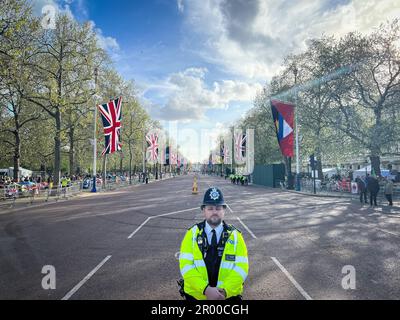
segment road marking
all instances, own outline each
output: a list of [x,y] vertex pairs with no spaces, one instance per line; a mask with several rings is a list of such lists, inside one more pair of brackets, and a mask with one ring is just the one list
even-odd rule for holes
[[95,268],[81,281],[70,291],[60,300],[68,300],[88,281],[104,264],[113,256],[109,255]]
[[395,236],[400,237],[400,235],[395,233],[393,233],[389,231],[384,230],[379,228],[374,228],[382,232]]
[[254,234],[242,221],[238,216],[237,219],[250,234],[254,239],[258,239],[257,238]]
[[152,218],[151,217],[147,218],[132,234],[128,236],[128,239],[131,239],[144,225]]
[[[248,226],[244,224],[242,220],[238,217],[236,217],[236,218],[248,232],[254,239],[258,239],[257,238],[254,233],[250,230]],[[228,204],[226,204],[228,209],[230,210],[233,215],[234,212],[230,207]]]
[[172,215],[185,212],[196,210],[200,210],[200,206],[198,207],[196,207],[188,209],[172,212],[170,213],[162,214],[150,217],[151,219],[160,217]]
[[53,222],[61,222],[74,220],[79,219],[89,218],[103,216],[111,215],[128,212],[134,212],[137,210],[156,207],[153,203],[152,205],[148,205],[140,206],[132,208],[126,208],[118,210],[115,210],[111,212],[98,214],[93,214],[95,213],[89,211],[66,218],[64,217],[56,220]]
[[275,257],[271,257],[271,258],[274,262],[281,270],[292,283],[298,290],[303,296],[306,300],[312,300],[312,299],[307,293],[297,282],[283,266]]
[[184,210],[176,211],[170,213],[162,214],[154,216],[148,217],[134,232],[130,235],[129,235],[128,239],[131,239],[146,223],[152,219],[159,218],[157,217],[162,217],[176,214],[185,212],[192,211],[196,209],[200,209],[197,207],[193,208],[187,209]]

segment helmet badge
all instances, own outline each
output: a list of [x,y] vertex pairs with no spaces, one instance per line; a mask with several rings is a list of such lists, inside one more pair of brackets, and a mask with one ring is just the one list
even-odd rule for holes
[[218,200],[220,196],[220,193],[215,189],[217,188],[213,188],[210,193],[210,198],[215,201],[216,200]]

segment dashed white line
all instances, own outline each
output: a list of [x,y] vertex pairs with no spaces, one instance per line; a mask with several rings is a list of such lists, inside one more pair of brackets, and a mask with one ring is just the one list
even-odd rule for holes
[[196,208],[193,208],[177,211],[172,212],[149,217],[134,231],[133,232],[133,233],[128,236],[128,239],[131,239],[146,223],[152,219],[156,219],[155,218],[167,216],[181,213],[191,211],[198,209],[200,208],[198,207],[194,207]]
[[250,234],[254,239],[258,239],[257,238],[254,234],[242,221],[238,216],[237,219]]
[[109,255],[95,268],[81,281],[70,291],[60,300],[68,300],[86,283],[102,266],[113,256]]
[[306,300],[312,300],[312,299],[307,293],[299,284],[290,274],[284,267],[275,257],[271,257],[271,258],[274,262],[281,270],[292,283],[303,296]]

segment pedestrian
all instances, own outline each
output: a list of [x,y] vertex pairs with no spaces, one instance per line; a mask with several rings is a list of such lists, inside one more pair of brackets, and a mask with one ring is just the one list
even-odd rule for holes
[[205,217],[204,221],[191,227],[187,232],[182,242],[181,247],[179,261],[181,274],[183,279],[178,282],[181,287],[180,293],[189,301],[202,300],[223,300],[238,301],[242,299],[243,286],[248,274],[248,265],[247,248],[241,232],[231,225],[227,225],[223,220],[225,212],[227,206],[221,191],[214,187],[206,191],[201,209]]
[[386,178],[384,193],[385,193],[385,196],[389,203],[389,206],[393,206],[393,187],[394,185],[392,180],[388,178]]
[[356,180],[355,180],[357,184],[358,190],[360,197],[360,203],[363,203],[363,199],[366,204],[368,203],[367,198],[367,188],[365,180],[359,176],[357,176]]
[[367,188],[370,195],[370,206],[377,206],[377,196],[380,189],[378,179],[372,176],[368,176],[367,181]]

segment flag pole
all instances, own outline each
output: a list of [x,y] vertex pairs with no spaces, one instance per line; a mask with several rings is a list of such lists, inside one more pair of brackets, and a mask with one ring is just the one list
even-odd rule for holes
[[143,183],[145,182],[146,168],[145,162],[146,154],[145,144],[146,142],[146,136],[145,127],[143,127],[143,141],[142,145],[143,153],[143,165],[142,169],[143,179]]
[[299,143],[299,137],[298,116],[298,97],[297,80],[298,70],[296,66],[294,67],[295,85],[295,117],[296,137],[296,191],[300,191],[301,187],[300,186],[300,164]]
[[[96,133],[97,127],[96,129],[97,119],[97,105],[95,100],[94,121],[94,130],[93,149],[93,184],[91,192],[95,193],[97,192],[96,187],[96,179],[97,167],[96,169],[97,161],[97,142]],[[94,71],[95,79],[95,94],[94,96],[96,101],[97,95],[97,84],[98,72],[98,68],[96,67]]]

